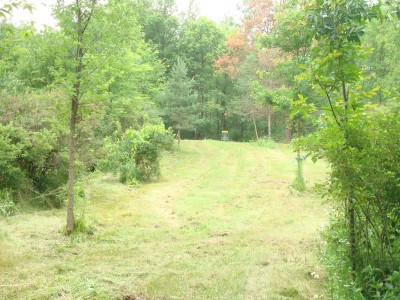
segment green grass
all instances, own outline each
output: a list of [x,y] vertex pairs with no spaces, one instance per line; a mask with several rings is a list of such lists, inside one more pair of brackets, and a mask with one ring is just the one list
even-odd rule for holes
[[[309,273],[317,268],[316,249],[319,228],[326,220],[325,211],[319,198],[309,191],[302,194],[292,194],[290,187],[295,175],[296,162],[294,154],[286,144],[271,148],[253,144],[210,141],[183,141],[180,148],[163,159],[161,180],[134,189],[121,184],[111,176],[95,176],[86,182],[86,193],[90,195],[90,204],[87,210],[87,219],[95,228],[94,235],[65,237],[59,232],[65,221],[64,210],[28,213],[0,220],[0,299],[242,299],[309,299],[322,294],[323,276],[318,280],[310,278]],[[305,163],[305,177],[309,187],[324,179],[326,171],[324,164]]]

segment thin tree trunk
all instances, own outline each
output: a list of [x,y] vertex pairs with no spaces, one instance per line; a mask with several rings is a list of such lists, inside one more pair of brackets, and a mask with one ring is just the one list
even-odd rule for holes
[[78,100],[75,95],[72,99],[72,103],[70,121],[70,134],[69,157],[69,170],[68,189],[68,193],[67,216],[67,234],[70,234],[74,229],[74,184],[75,176],[74,172],[75,154],[75,135],[77,112],[78,104]]
[[256,137],[257,141],[259,138],[257,126],[255,118],[253,114],[251,116],[253,121],[254,127]]
[[[355,277],[357,266],[357,249],[356,245],[357,241],[356,242],[355,217],[355,207],[354,190],[351,184],[349,186],[347,204],[348,202],[348,213],[349,235],[349,242],[350,260],[353,278]],[[348,118],[347,114],[349,109],[348,104],[349,100],[348,95],[348,91],[346,90],[346,86],[344,82],[342,82],[342,94],[345,105],[344,117],[345,127],[345,147],[349,149],[349,135],[347,126],[348,122]]]
[[221,132],[221,127],[220,127],[222,123],[222,114],[221,117],[217,111],[216,116],[217,116],[216,121],[216,137],[218,138],[220,136]]
[[241,122],[240,126],[241,124],[240,129],[240,133],[241,141],[243,141],[244,129],[244,122],[243,121],[239,121]]
[[80,5],[79,0],[76,0],[77,12],[77,46],[75,58],[77,65],[75,71],[75,81],[73,86],[74,92],[71,102],[70,129],[69,161],[68,193],[67,216],[67,235],[74,231],[74,196],[75,174],[75,153],[76,131],[76,127],[78,112],[80,95],[81,85],[81,74],[83,66],[83,50],[82,46],[84,29],[83,31],[82,26],[82,14],[81,10],[79,6]]
[[226,113],[224,110],[221,115],[221,130],[227,130],[226,123]]
[[351,267],[353,275],[354,277],[356,271],[357,265],[356,261],[357,255],[356,242],[355,221],[354,193],[352,188],[351,187],[348,196],[348,207],[349,229],[349,237],[350,251]]
[[177,137],[178,141],[178,146],[179,146],[181,141],[181,137],[180,133],[181,129],[179,127],[178,129]]
[[272,124],[271,123],[271,119],[272,111],[270,110],[268,110],[268,138],[270,139],[272,138],[271,129]]
[[291,128],[289,115],[288,113],[284,113],[285,125],[285,140],[288,142],[290,142],[292,138],[292,130]]

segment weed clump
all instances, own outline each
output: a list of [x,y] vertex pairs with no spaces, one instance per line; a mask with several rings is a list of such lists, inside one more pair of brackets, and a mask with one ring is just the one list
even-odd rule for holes
[[13,201],[11,193],[7,190],[3,190],[5,191],[0,191],[0,214],[6,217],[12,216],[16,214],[18,209],[17,204]]
[[258,146],[270,149],[274,149],[277,148],[277,143],[271,138],[263,137],[255,141],[255,144]]

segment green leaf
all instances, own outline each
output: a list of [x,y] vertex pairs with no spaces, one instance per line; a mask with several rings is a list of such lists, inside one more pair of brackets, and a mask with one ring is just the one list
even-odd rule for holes
[[386,282],[385,285],[386,289],[391,290],[393,290],[394,287],[392,283]]

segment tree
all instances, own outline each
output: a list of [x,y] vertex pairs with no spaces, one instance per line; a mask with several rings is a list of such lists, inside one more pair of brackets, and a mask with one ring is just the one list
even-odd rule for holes
[[176,11],[176,5],[175,0],[166,0],[150,1],[144,0],[146,1],[139,1],[140,5],[140,11],[139,20],[143,27],[143,31],[145,36],[145,41],[158,52],[158,56],[162,62],[166,65],[168,71],[170,71],[176,59],[178,42],[179,28],[179,19],[174,15],[174,11]]
[[70,116],[69,170],[67,216],[67,233],[71,233],[74,229],[74,200],[76,135],[77,125],[82,116],[79,115],[82,101],[87,105],[105,92],[112,81],[108,80],[99,85],[100,80],[108,63],[117,57],[134,41],[141,37],[139,28],[134,18],[130,18],[129,14],[133,15],[133,7],[128,1],[110,1],[106,4],[101,4],[95,0],[75,0],[74,4],[66,4],[64,0],[59,2],[56,8],[56,15],[59,21],[61,32],[67,37],[65,46],[68,51],[64,67],[59,69],[57,75],[58,81],[64,85],[71,87],[68,91],[71,103]]
[[181,35],[179,43],[179,52],[182,59],[186,62],[188,71],[188,76],[194,80],[194,87],[197,97],[196,101],[197,109],[197,117],[195,134],[196,138],[200,135],[211,135],[210,130],[213,117],[220,106],[218,96],[219,88],[216,84],[217,80],[214,67],[214,63],[218,56],[222,53],[224,37],[220,28],[214,22],[203,17],[198,18],[200,19],[186,21],[181,31]]
[[268,34],[270,33],[274,26],[275,20],[275,10],[276,6],[283,4],[286,0],[247,0],[247,6],[245,10],[245,18],[243,24],[244,31],[249,35]]
[[[291,55],[278,68],[284,80],[298,96],[291,101],[294,109],[291,116],[296,125],[298,135],[305,135],[305,126],[313,127],[318,130],[305,139],[301,137],[313,159],[322,158],[331,164],[330,179],[323,192],[334,204],[335,217],[327,234],[328,250],[324,255],[331,278],[336,285],[332,290],[338,299],[369,299],[373,298],[388,299],[398,297],[397,281],[399,261],[398,244],[394,233],[398,227],[399,205],[396,199],[400,189],[394,186],[393,169],[397,155],[390,145],[398,143],[395,132],[398,125],[398,105],[393,103],[388,107],[377,107],[367,103],[377,98],[377,90],[369,79],[374,78],[387,86],[392,84],[384,79],[397,56],[391,47],[384,47],[386,41],[394,42],[390,24],[379,25],[385,11],[393,13],[393,5],[398,1],[389,1],[382,10],[381,2],[357,1],[316,1],[309,2],[291,1],[275,15],[275,26],[271,35],[262,41],[269,45],[277,46]],[[380,102],[384,103],[385,98],[397,98],[393,87],[391,93],[386,92],[379,95]],[[364,40],[377,47],[370,57],[371,50],[363,45]],[[299,72],[308,67],[308,81],[298,81],[307,77]],[[315,92],[309,91],[310,82]],[[385,27],[385,34],[379,27]],[[320,99],[325,100],[323,106]]]
[[33,5],[24,0],[20,0],[18,1],[8,1],[0,6],[0,19],[5,18],[11,15],[13,10],[21,7],[24,9],[31,11],[33,10]]
[[263,85],[260,83],[260,79],[257,73],[260,63],[259,58],[255,52],[250,52],[241,64],[236,67],[238,68],[237,75],[236,88],[237,96],[230,108],[232,112],[241,116],[249,121],[253,124],[256,139],[259,139],[259,132],[257,125],[258,120],[266,116],[268,111],[264,105],[268,98]]
[[226,88],[223,93],[225,97],[229,97],[223,103],[223,112],[221,116],[225,126],[226,122],[226,116],[229,115],[239,117],[242,122],[246,120],[251,120],[253,124],[256,137],[258,139],[257,119],[264,113],[260,104],[255,102],[255,98],[251,96],[251,82],[257,80],[256,72],[258,61],[257,57],[254,53],[254,48],[252,47],[244,34],[240,32],[234,32],[228,34],[226,38],[226,52],[219,56],[215,62],[215,68],[218,73],[222,73],[224,78],[225,83],[231,82],[230,94]]
[[371,73],[370,78],[365,78],[364,81],[366,85],[371,88],[376,87],[380,88],[377,94],[376,101],[381,104],[383,104],[385,99],[389,99],[397,97],[400,92],[397,82],[400,75],[400,68],[399,64],[400,60],[400,54],[398,50],[400,46],[400,36],[397,19],[387,20],[382,22],[378,20],[372,21],[366,29],[366,32],[363,41],[365,45],[371,47],[372,54],[367,56],[364,62],[366,67]]
[[[312,65],[313,79],[325,95],[330,107],[338,131],[342,133],[343,153],[351,151],[352,138],[348,126],[349,119],[357,106],[357,88],[353,85],[361,79],[362,69],[357,64],[364,52],[360,45],[365,26],[369,19],[373,18],[376,7],[369,4],[362,0],[343,3],[339,1],[318,1],[310,4],[308,19],[314,30],[314,37],[319,43],[313,48],[312,57]],[[356,225],[354,185],[354,167],[350,161],[344,160],[339,164],[334,164],[334,172],[337,178],[342,181],[342,186],[345,196],[347,214],[351,268],[354,273],[359,269],[357,255]]]
[[236,78],[240,67],[243,64],[247,57],[254,49],[250,44],[246,37],[244,33],[238,32],[240,33],[233,33],[229,34],[226,38],[226,53],[223,53],[215,62],[215,66],[217,70],[226,73],[233,78]]
[[[297,0],[288,1],[278,7],[275,16],[275,22],[274,27],[270,35],[263,37],[262,42],[279,48],[283,54],[284,59],[279,63],[277,63],[277,70],[274,75],[279,77],[290,90],[289,95],[284,101],[280,101],[281,108],[286,108],[284,114],[286,122],[285,136],[289,141],[293,131],[298,139],[307,133],[305,129],[309,120],[309,110],[314,108],[313,104],[318,101],[308,83],[298,79],[308,61],[310,54],[310,49],[312,38],[312,33],[307,27],[307,20],[305,11]],[[303,158],[300,147],[297,148],[297,174],[292,187],[300,191],[304,191],[306,187],[303,175]],[[307,103],[308,97],[312,100],[312,104]],[[288,112],[290,109],[290,118],[288,118]]]
[[[62,186],[67,183],[68,172],[67,159],[71,137],[69,128],[71,124],[71,110],[66,99],[71,102],[76,93],[76,83],[80,78],[79,100],[75,115],[75,159],[74,181],[79,180],[79,174],[85,171],[95,169],[103,153],[104,138],[116,133],[121,134],[129,127],[140,128],[144,122],[159,121],[153,100],[160,91],[165,70],[153,51],[145,42],[136,17],[136,5],[130,1],[114,1],[104,2],[80,1],[82,15],[88,17],[89,12],[94,11],[84,32],[81,43],[77,41],[76,3],[59,1],[59,5],[53,10],[61,25],[56,29],[48,27],[38,33],[32,25],[15,26],[4,21],[0,26],[0,86],[2,114],[0,122],[5,126],[21,128],[25,145],[32,149],[30,155],[21,152],[24,157],[15,163],[22,171],[24,184],[11,187],[9,192],[16,202],[24,195],[30,204],[45,207],[58,207],[64,200]],[[77,56],[79,44],[82,51],[81,75],[76,74],[79,63]],[[11,144],[4,148],[17,146],[18,142],[14,138],[6,140]],[[36,149],[43,149],[39,154]]]
[[94,6],[96,2],[92,1],[85,7],[80,0],[76,0],[74,9],[75,11],[75,24],[76,34],[75,38],[76,46],[76,50],[74,59],[76,68],[75,66],[73,89],[73,94],[71,98],[70,130],[69,161],[68,197],[67,212],[67,233],[71,233],[74,229],[74,200],[75,168],[75,151],[76,129],[78,114],[79,103],[81,98],[81,86],[82,82],[83,60],[85,54],[84,51],[83,39],[85,35],[85,32],[90,23],[92,17]]
[[227,36],[226,46],[228,50],[216,60],[215,65],[217,70],[231,77],[235,82],[235,88],[236,96],[229,108],[230,112],[239,116],[243,119],[251,120],[257,140],[259,137],[259,131],[256,124],[258,120],[267,116],[268,128],[268,136],[271,137],[271,118],[273,111],[273,100],[269,92],[268,88],[272,88],[276,83],[271,76],[265,75],[267,71],[271,72],[275,67],[274,59],[276,56],[276,52],[263,49],[253,46],[243,33],[234,33]]
[[195,102],[196,96],[193,91],[194,81],[187,78],[187,70],[184,61],[178,58],[176,63],[173,65],[170,76],[163,95],[161,99],[161,107],[164,115],[168,121],[167,123],[177,130],[178,145],[180,144],[181,138],[181,130],[195,130]]
[[[308,141],[314,157],[327,159],[331,166],[331,173],[328,187],[330,199],[336,200],[339,217],[338,225],[333,225],[333,230],[341,236],[345,235],[347,251],[345,256],[341,247],[335,254],[341,256],[336,262],[340,262],[340,277],[361,289],[363,296],[370,298],[385,294],[398,297],[397,291],[391,291],[382,283],[391,280],[391,275],[399,266],[398,253],[392,240],[394,228],[398,228],[398,200],[395,205],[392,200],[397,197],[398,189],[394,187],[390,164],[382,163],[387,159],[392,160],[397,154],[390,150],[381,152],[385,144],[383,131],[390,132],[398,126],[397,108],[389,117],[383,117],[382,111],[368,104],[376,95],[377,89],[365,90],[361,84],[369,69],[363,67],[362,63],[369,52],[362,44],[362,36],[371,20],[383,18],[382,4],[358,0],[356,1],[317,1],[308,6],[308,23],[314,34],[315,42],[312,47],[310,73],[314,86],[325,98],[330,114],[320,114],[318,131]],[[344,298],[353,298],[356,288],[346,290],[348,294]],[[374,288],[376,281],[381,282]]]
[[[290,141],[292,134],[292,123],[289,118],[290,112],[290,107],[289,103],[290,95],[295,94],[292,88],[294,80],[287,80],[287,78],[295,74],[286,74],[283,70],[287,69],[287,61],[290,61],[293,55],[290,53],[286,53],[277,47],[277,43],[273,37],[277,20],[276,17],[276,12],[282,1],[249,1],[246,13],[246,18],[241,33],[228,36],[227,43],[227,53],[223,54],[216,62],[217,69],[228,74],[233,78],[237,78],[237,85],[240,91],[241,97],[248,100],[247,102],[242,100],[240,105],[235,105],[240,108],[236,110],[243,115],[245,107],[251,111],[257,112],[258,117],[267,117],[268,136],[272,137],[272,120],[273,112],[279,112],[275,116],[275,121],[283,119],[285,123],[285,140]],[[276,41],[289,38],[279,35]],[[255,97],[258,101],[250,100]],[[257,124],[253,118],[253,125]],[[254,112],[248,115],[255,116]]]

